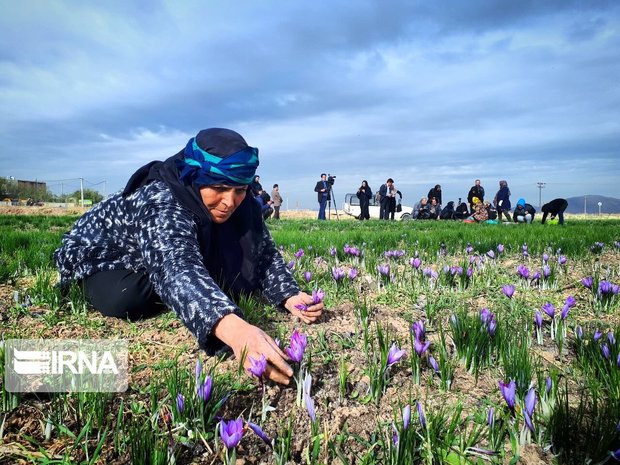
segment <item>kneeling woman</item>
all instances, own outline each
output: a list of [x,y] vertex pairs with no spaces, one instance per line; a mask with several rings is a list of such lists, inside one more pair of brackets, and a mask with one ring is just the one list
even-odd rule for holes
[[[180,152],[163,162],[156,161],[142,167],[132,176],[124,190],[104,200],[80,218],[69,233],[65,235],[55,257],[63,286],[74,280],[81,283],[91,304],[105,315],[133,319],[153,316],[168,307],[172,309],[197,339],[200,346],[211,354],[228,345],[239,358],[244,351],[255,359],[264,354],[268,361],[267,375],[274,381],[287,384],[292,371],[286,361],[286,356],[266,333],[244,321],[242,312],[230,298],[259,291],[272,304],[281,305],[307,323],[312,323],[322,314],[323,304],[312,305],[312,297],[301,291],[276,248],[262,218],[259,206],[253,196],[245,194],[258,166],[258,149],[249,146],[239,134],[227,129],[214,128],[201,131]],[[297,309],[307,305],[305,312]]]

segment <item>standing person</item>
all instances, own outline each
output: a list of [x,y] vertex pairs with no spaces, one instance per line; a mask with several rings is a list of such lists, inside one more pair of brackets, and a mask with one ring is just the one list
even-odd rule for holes
[[260,182],[260,176],[256,175],[250,185],[250,189],[251,193],[255,196],[259,195],[259,192],[263,190],[262,186]]
[[370,220],[369,209],[369,203],[371,198],[372,200],[373,193],[366,180],[363,180],[360,187],[355,195],[359,198],[361,212],[359,218],[361,220]]
[[394,182],[392,178],[388,178],[385,184],[381,186],[379,191],[380,207],[380,219],[388,220],[389,218],[390,208],[392,200],[391,199],[395,198],[396,193],[396,189],[394,187]]
[[468,202],[470,206],[471,211],[473,212],[474,208],[473,198],[476,197],[482,203],[484,202],[484,198],[485,192],[484,188],[480,184],[480,179],[475,179],[475,185],[471,187],[468,196]]
[[279,192],[279,188],[278,184],[274,184],[273,189],[271,193],[271,197],[273,204],[274,213],[273,217],[275,220],[280,219],[280,209],[283,200]]
[[503,212],[508,222],[513,221],[512,220],[509,214],[511,209],[511,205],[510,198],[511,193],[508,187],[506,180],[499,180],[499,189],[495,197],[493,202],[498,214],[498,220],[501,221]]
[[543,215],[541,223],[544,224],[548,215],[552,215],[550,217],[551,220],[555,219],[556,215],[559,217],[559,224],[562,225],[564,224],[564,212],[567,208],[568,204],[567,200],[562,198],[557,198],[543,205],[541,208]]
[[[267,376],[277,382],[288,384],[293,371],[286,362],[287,357],[269,335],[244,320],[244,313],[231,299],[259,291],[272,305],[280,305],[306,323],[312,323],[322,314],[323,303],[314,305],[312,297],[301,291],[278,251],[262,218],[258,202],[248,191],[258,164],[258,149],[249,146],[241,135],[228,129],[214,128],[200,131],[180,152],[164,161],[153,161],[134,173],[124,190],[109,197],[84,214],[63,238],[61,247],[53,253],[63,288],[73,281],[81,283],[88,301],[103,315],[134,320],[154,315],[167,307],[172,309],[197,340],[200,347],[212,354],[228,346],[248,369],[251,358],[258,360],[263,354],[268,361]],[[298,310],[301,305],[309,305],[305,311]]]
[[435,187],[430,189],[428,193],[427,198],[429,199],[429,203],[434,197],[437,201],[437,205],[441,206],[442,204],[442,192],[441,187],[438,183]]
[[327,182],[327,176],[324,172],[321,175],[321,180],[317,182],[314,191],[317,192],[318,197],[319,207],[318,220],[326,220],[325,211],[327,202],[330,200],[329,190],[329,186]]
[[516,223],[532,223],[535,215],[536,211],[532,205],[528,203],[526,203],[524,199],[520,198],[517,203],[517,205],[513,213],[513,221]]

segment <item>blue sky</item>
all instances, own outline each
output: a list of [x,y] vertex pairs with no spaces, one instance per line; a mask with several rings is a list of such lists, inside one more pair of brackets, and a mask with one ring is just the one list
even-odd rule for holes
[[[492,198],[501,179],[507,179],[513,195],[538,203],[537,181],[547,182],[542,199],[590,194],[620,197],[620,2],[616,1],[355,1],[304,2],[246,1],[117,1],[91,2],[4,0],[0,22],[0,176],[45,180],[59,192],[59,181],[83,177],[87,184],[110,192],[121,189],[135,169],[145,163],[173,155],[202,127],[228,127],[242,133],[249,144],[260,148],[262,185],[279,183],[290,208],[317,208],[313,188],[322,171],[338,175],[334,189],[339,203],[366,178],[374,190],[390,176],[411,205],[437,182],[443,186],[445,201],[464,196],[477,177]],[[75,189],[79,182],[64,181],[64,190]]]

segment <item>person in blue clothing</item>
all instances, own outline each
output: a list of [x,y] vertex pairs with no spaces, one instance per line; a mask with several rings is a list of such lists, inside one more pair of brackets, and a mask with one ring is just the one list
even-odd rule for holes
[[510,197],[511,193],[506,180],[499,180],[499,189],[495,196],[493,203],[497,211],[497,219],[501,221],[503,212],[508,222],[512,221],[512,218],[510,216],[511,206]]
[[199,131],[181,151],[164,161],[153,161],[134,173],[124,190],[109,197],[84,214],[63,238],[61,246],[53,253],[63,288],[73,281],[79,283],[93,307],[105,315],[133,320],[148,317],[170,308],[196,338],[200,347],[213,355],[229,346],[246,367],[250,366],[249,356],[257,360],[264,354],[268,362],[267,376],[274,381],[287,384],[293,373],[286,356],[270,336],[244,319],[244,313],[232,300],[241,296],[259,293],[270,303],[283,308],[306,323],[312,323],[320,317],[324,304],[314,304],[311,296],[301,290],[276,247],[263,220],[258,202],[247,192],[259,164],[257,149],[248,145],[241,135],[229,129],[213,128]]
[[330,192],[329,185],[327,181],[327,176],[324,172],[321,175],[321,180],[317,182],[314,191],[317,192],[319,207],[318,220],[326,220],[325,212],[327,203],[330,199]]
[[373,193],[366,180],[363,180],[360,187],[355,195],[358,197],[360,204],[360,213],[359,220],[370,220],[369,207],[369,203],[373,196]]
[[513,221],[516,223],[532,223],[536,212],[535,208],[531,204],[527,203],[522,197],[518,201],[513,213]]

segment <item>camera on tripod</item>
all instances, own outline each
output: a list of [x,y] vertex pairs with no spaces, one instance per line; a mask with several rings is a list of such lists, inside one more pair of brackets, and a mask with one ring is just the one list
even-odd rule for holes
[[335,181],[336,175],[334,175],[328,174],[327,181],[327,182],[329,186],[333,186],[333,185]]

